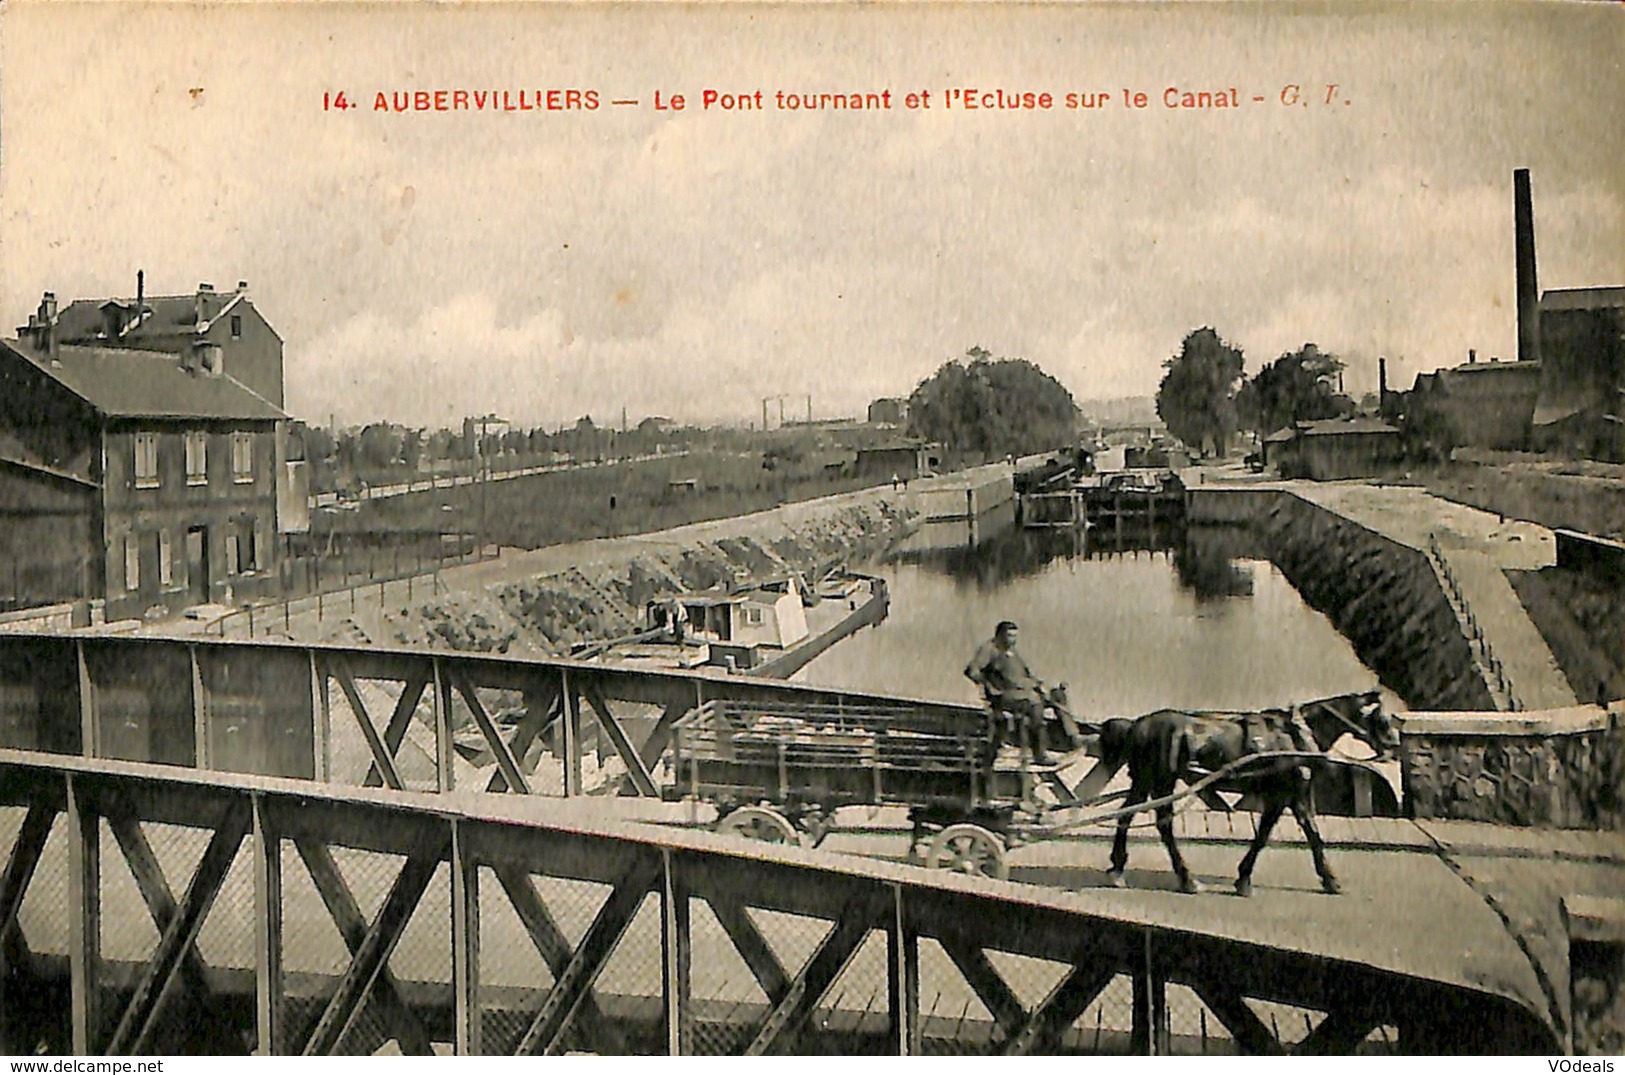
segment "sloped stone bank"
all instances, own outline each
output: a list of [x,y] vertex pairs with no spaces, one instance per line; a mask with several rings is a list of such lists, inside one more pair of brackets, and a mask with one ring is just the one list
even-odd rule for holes
[[487,652],[561,654],[583,642],[623,636],[639,629],[639,611],[651,600],[681,592],[706,590],[741,578],[762,578],[794,570],[810,577],[837,563],[861,561],[880,551],[913,528],[915,517],[891,498],[859,496],[793,505],[772,511],[617,541],[609,555],[598,549],[592,559],[561,571],[500,583],[479,591],[452,591],[412,609],[389,610],[379,628],[385,642]]
[[1258,522],[1272,560],[1310,605],[1329,617],[1367,665],[1413,708],[1435,710],[1493,710],[1495,704],[1475,665],[1470,647],[1423,551],[1404,545],[1288,492],[1279,493]]

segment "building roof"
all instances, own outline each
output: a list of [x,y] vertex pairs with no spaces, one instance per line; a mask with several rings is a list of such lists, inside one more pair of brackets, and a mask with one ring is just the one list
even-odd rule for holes
[[186,372],[172,353],[108,347],[61,345],[54,363],[28,345],[12,340],[0,340],[0,347],[12,353],[16,360],[28,362],[103,414],[112,417],[192,418],[273,421],[288,417],[283,411],[229,375],[214,376]]
[[1304,436],[1319,436],[1349,434],[1398,434],[1398,430],[1380,419],[1369,417],[1355,417],[1344,419],[1334,419],[1306,422],[1300,428],[1299,433]]
[[12,467],[81,487],[91,489],[99,488],[95,482],[81,476],[59,468],[5,454],[0,454],[0,467]]
[[1295,438],[1297,434],[1293,428],[1289,427],[1284,427],[1271,433],[1262,439],[1264,443],[1282,443],[1287,442]]
[[78,299],[64,307],[58,314],[58,339],[85,342],[107,338],[107,319],[103,311],[109,305],[119,307],[122,326],[116,338],[125,346],[141,342],[192,336],[204,332],[242,303],[250,303],[246,291],[203,292],[203,323],[198,322],[198,295],[160,296],[144,296],[141,303],[142,317],[136,318],[137,303],[135,298]]
[[1541,297],[1540,306],[1541,311],[1578,310],[1625,307],[1625,286],[1547,290]]

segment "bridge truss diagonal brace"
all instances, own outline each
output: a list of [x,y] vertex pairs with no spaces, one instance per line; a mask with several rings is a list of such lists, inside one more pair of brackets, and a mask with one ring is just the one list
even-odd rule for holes
[[[325,845],[307,838],[295,837],[295,847],[309,874],[353,960],[359,952],[369,932],[369,924]],[[387,962],[380,967],[372,993],[381,1015],[407,1055],[431,1055],[432,1051],[426,1031],[416,1016],[405,1004]]]
[[29,807],[6,861],[4,872],[0,876],[0,983],[4,978],[7,967],[27,961],[28,953],[18,920],[22,903],[43,853],[58,812],[54,805],[35,803]]
[[981,947],[958,936],[946,934],[938,938],[939,943],[992,1016],[1008,1040],[1016,1037],[1022,1030],[1028,1019],[1028,1013],[1016,995],[1004,980]]
[[635,863],[606,899],[568,963],[558,975],[544,1003],[519,1043],[517,1055],[553,1055],[561,1048],[564,1037],[593,984],[647,895],[661,876],[661,860],[645,859]]
[[1210,977],[1202,977],[1189,983],[1194,992],[1229,1032],[1236,1043],[1249,1053],[1255,1055],[1276,1056],[1285,1055],[1286,1051],[1273,1033],[1235,990]]
[[585,685],[582,692],[598,718],[600,726],[608,735],[627,768],[627,779],[640,796],[659,797],[659,792],[652,775],[618,718],[614,715],[601,691],[594,685]]
[[[109,812],[107,821],[129,868],[151,919],[161,935],[167,930],[178,912],[178,906],[156,855],[139,823],[131,813]],[[207,967],[193,942],[186,946],[181,958],[180,975],[188,994],[195,1003],[205,1000],[208,994]]]
[[[567,939],[524,871],[510,866],[492,866],[493,871],[538,953],[557,982],[569,966],[574,953]],[[614,1025],[605,1018],[590,988],[582,998],[578,1018],[587,1032],[605,1055],[619,1055],[625,1052],[624,1043]]]
[[[523,763],[534,743],[563,712],[563,697],[560,683],[552,680],[543,690],[533,691],[528,687],[525,692],[526,714],[515,727],[507,744],[511,756],[525,768]],[[486,790],[493,793],[499,793],[509,789],[509,784],[500,769],[489,778]]]
[[1075,965],[1057,984],[1048,996],[1031,1011],[1017,1031],[1007,1039],[1003,1051],[1005,1055],[1026,1055],[1051,1051],[1062,1033],[1078,1018],[1117,975],[1117,967],[1110,964],[1103,965]]
[[492,752],[499,771],[503,776],[509,789],[525,795],[531,794],[529,786],[506,742],[502,739],[490,717],[478,697],[475,687],[465,674],[459,671],[453,671],[450,676],[454,687],[462,696],[476,726]]
[[848,902],[842,909],[834,927],[819,945],[802,970],[790,983],[783,997],[774,1005],[757,1034],[745,1050],[746,1056],[761,1056],[792,1047],[802,1027],[824,995],[835,982],[872,930],[887,927],[891,902],[864,894]]
[[109,1044],[108,1053],[117,1055],[146,1052],[168,991],[193,948],[198,933],[252,824],[250,803],[246,798],[233,802],[219,821],[186,890],[162,934],[147,969],[136,986]]
[[373,768],[381,773],[386,785],[393,790],[402,790],[404,786],[396,768],[393,754],[381,738],[355,683],[354,677],[348,665],[342,658],[335,654],[326,658],[327,673],[337,680],[373,757]]
[[1323,1056],[1352,1054],[1381,1021],[1380,1014],[1363,1006],[1352,1005],[1335,1008],[1304,1038],[1290,1050],[1293,1055]]
[[771,1004],[777,1005],[787,996],[791,984],[790,976],[761,933],[747,915],[743,902],[737,898],[720,892],[712,892],[705,897],[714,915]]
[[[383,736],[383,743],[392,758],[396,755],[405,739],[412,718],[430,682],[430,677],[419,674],[405,683],[402,693],[397,701]],[[362,786],[375,787],[383,785],[385,779],[376,762],[370,767]]]
[[[655,764],[670,746],[673,728],[677,721],[692,710],[696,705],[685,701],[673,701],[666,705],[638,753],[642,768],[651,773]],[[619,794],[629,797],[640,794],[629,775],[624,777]]]
[[330,1055],[338,1049],[359,1018],[374,985],[386,968],[388,960],[447,852],[447,848],[442,844],[420,851],[408,857],[377,915],[353,954],[351,963],[305,1044],[303,1055]]

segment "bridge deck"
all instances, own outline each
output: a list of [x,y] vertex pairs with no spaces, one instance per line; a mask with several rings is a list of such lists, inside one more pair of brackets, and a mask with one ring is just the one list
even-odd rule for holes
[[[418,1049],[454,1030],[459,1051],[554,1051],[608,1021],[621,1029],[665,1025],[669,1050],[691,1052],[700,1015],[690,987],[712,956],[688,907],[712,908],[767,993],[760,1012],[736,1005],[724,1051],[773,1051],[829,1029],[808,1017],[855,1003],[826,997],[877,933],[882,959],[855,988],[890,1013],[869,1045],[915,1052],[925,1020],[918,938],[931,938],[937,966],[957,971],[997,1024],[991,1044],[1009,1050],[1045,1049],[1120,975],[1134,978],[1133,1032],[1143,1044],[1166,1032],[1164,1003],[1164,989],[1189,988],[1250,1049],[1278,1050],[1289,1042],[1240,998],[1328,1012],[1300,1046],[1348,1052],[1384,1025],[1398,1027],[1401,1048],[1549,1052],[1562,1041],[1546,987],[1493,912],[1436,859],[1402,852],[1343,853],[1339,858],[1351,894],[1336,899],[1313,893],[1301,852],[1266,856],[1252,901],[1214,894],[1188,898],[1159,888],[1161,865],[1141,846],[1135,888],[1125,891],[1000,882],[828,851],[743,844],[733,837],[606,818],[606,802],[460,792],[437,794],[326,786],[307,781],[0,750],[0,800],[28,807],[0,887],[0,909],[13,915],[34,883],[67,870],[69,899],[36,892],[17,954],[33,994],[65,989],[72,969],[75,1052],[138,1052],[164,1030],[165,996],[206,1005],[248,1042],[269,1032],[273,1051],[339,1051],[378,998],[395,1005],[392,1034]],[[551,951],[552,985],[511,1005],[512,979],[484,974],[515,946],[479,923],[505,889],[537,948]],[[323,924],[306,913],[313,892],[293,889],[293,844],[354,955],[317,982],[303,965]],[[410,980],[389,954],[417,922],[451,948],[449,970]],[[1065,856],[1084,844],[1032,845],[1017,852],[1028,879],[1087,885],[1087,867]],[[538,900],[580,883],[612,888],[587,928],[579,906],[566,936]],[[189,880],[146,847],[189,825],[209,841]],[[149,957],[113,949],[143,900],[163,933]],[[253,933],[252,957],[226,956],[211,910]],[[806,942],[799,955],[763,939],[773,916],[799,918]],[[1228,872],[1233,848],[1192,848],[1198,870],[1216,879]],[[133,870],[140,897],[113,903],[121,853]],[[69,916],[66,955],[37,918]],[[371,855],[375,878],[363,886],[349,863],[355,854]],[[1047,987],[1031,979],[1033,959],[1049,966]],[[638,996],[648,998],[643,1018],[626,1014]],[[653,932],[636,925],[654,900]],[[67,861],[46,863],[53,843]]]

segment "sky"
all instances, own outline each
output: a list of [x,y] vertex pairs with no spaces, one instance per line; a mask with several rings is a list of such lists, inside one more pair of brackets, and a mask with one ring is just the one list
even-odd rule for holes
[[[492,412],[528,427],[660,415],[693,422],[759,422],[764,397],[785,396],[788,416],[861,414],[869,399],[907,393],[942,363],[975,347],[1036,362],[1083,400],[1151,394],[1184,334],[1208,324],[1246,352],[1249,372],[1310,340],[1345,358],[1350,392],[1375,390],[1377,355],[1388,357],[1391,385],[1478,354],[1515,356],[1512,169],[1531,168],[1542,288],[1625,284],[1625,5],[1584,3],[968,5],[165,4],[11,1],[0,10],[0,314],[7,336],[51,289],[61,298],[133,296],[137,269],[154,295],[248,282],[257,307],[284,338],[287,409],[299,418],[350,425],[383,418],[431,428]],[[376,94],[441,89],[529,95],[574,89],[598,95],[596,110],[375,112]],[[778,89],[795,93],[892,91],[889,111],[786,111],[774,107]],[[1053,94],[1050,110],[945,108],[952,88]],[[1164,93],[1234,89],[1241,108],[1169,108]],[[702,108],[705,89],[765,95],[759,113]],[[1068,110],[1065,94],[1100,92],[1109,104]],[[324,95],[343,91],[355,109],[324,109]],[[930,107],[907,108],[905,94],[927,90]]]

